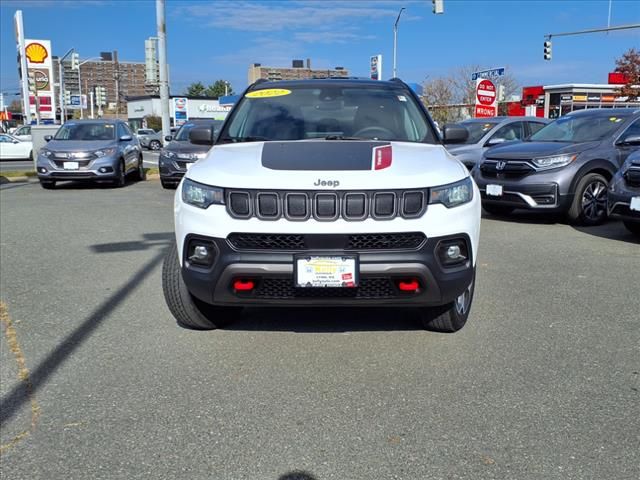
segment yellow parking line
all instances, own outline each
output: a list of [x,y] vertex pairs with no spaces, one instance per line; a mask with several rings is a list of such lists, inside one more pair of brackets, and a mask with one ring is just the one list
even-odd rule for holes
[[0,323],[2,323],[6,340],[10,350],[14,355],[18,368],[18,379],[24,384],[26,393],[30,401],[31,411],[31,423],[30,428],[16,435],[9,441],[4,444],[0,445],[0,454],[14,446],[34,431],[41,412],[38,404],[33,394],[33,390],[29,375],[29,371],[26,365],[25,359],[19,344],[16,331],[10,318],[6,306],[4,302],[0,302]]

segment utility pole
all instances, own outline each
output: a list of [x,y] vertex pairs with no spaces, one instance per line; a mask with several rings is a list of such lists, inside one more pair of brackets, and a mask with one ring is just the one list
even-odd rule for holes
[[402,7],[399,12],[396,20],[394,24],[394,28],[393,33],[394,33],[393,54],[393,78],[397,78],[397,70],[396,68],[397,64],[396,59],[397,61],[397,38],[398,24],[402,13],[405,9],[405,7]]
[[59,64],[59,69],[58,78],[59,88],[60,114],[60,125],[64,124],[66,117],[66,111],[64,97],[63,62],[66,57],[76,51],[72,47],[65,55],[58,60]]
[[159,70],[160,84],[160,94],[162,125],[162,135],[163,139],[170,134],[169,99],[168,74],[167,63],[166,40],[165,2],[165,0],[156,0],[157,29],[158,43]]
[[90,92],[89,90],[90,106],[90,118],[93,119],[94,119],[94,94],[92,89]]
[[25,49],[24,32],[22,12],[21,10],[17,10],[14,15],[14,19],[17,47],[20,62],[21,84],[23,119],[23,123],[27,124],[31,122],[30,97],[28,78],[28,74],[27,61],[25,53]]

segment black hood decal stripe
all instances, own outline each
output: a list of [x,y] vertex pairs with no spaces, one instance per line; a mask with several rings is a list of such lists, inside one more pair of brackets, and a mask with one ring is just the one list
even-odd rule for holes
[[272,170],[327,171],[341,171],[368,170],[372,169],[373,148],[380,146],[390,145],[390,142],[368,141],[332,141],[323,140],[319,141],[283,142],[265,142],[262,151],[262,166]]

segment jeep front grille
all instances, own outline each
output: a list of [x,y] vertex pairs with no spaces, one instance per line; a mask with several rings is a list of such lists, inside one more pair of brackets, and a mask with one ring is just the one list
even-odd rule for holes
[[393,298],[398,296],[397,292],[389,278],[380,278],[376,277],[360,279],[360,285],[356,288],[295,288],[293,278],[265,278],[260,281],[254,294],[255,297],[266,299],[322,298],[338,298],[377,299]]
[[228,242],[235,250],[262,250],[285,251],[318,250],[356,250],[360,251],[375,250],[415,250],[421,247],[426,240],[426,236],[420,232],[406,232],[401,233],[345,234],[310,234],[306,235],[294,234],[231,233],[228,237]]
[[378,220],[389,220],[399,217],[411,219],[421,217],[427,209],[428,190],[423,189],[415,190],[355,191],[283,191],[229,190],[225,191],[227,210],[231,216],[239,219],[258,218],[262,220],[277,220],[283,218],[292,221],[303,221],[312,218],[319,221],[334,221],[340,219],[351,221],[359,221],[371,218]]

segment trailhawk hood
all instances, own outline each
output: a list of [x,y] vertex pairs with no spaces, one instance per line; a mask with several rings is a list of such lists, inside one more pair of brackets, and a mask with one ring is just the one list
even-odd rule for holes
[[456,182],[468,176],[468,170],[440,145],[400,142],[328,140],[254,142],[214,145],[206,158],[197,162],[185,175],[190,179],[204,184],[228,188],[258,189],[341,190],[345,189],[354,190],[432,187]]

